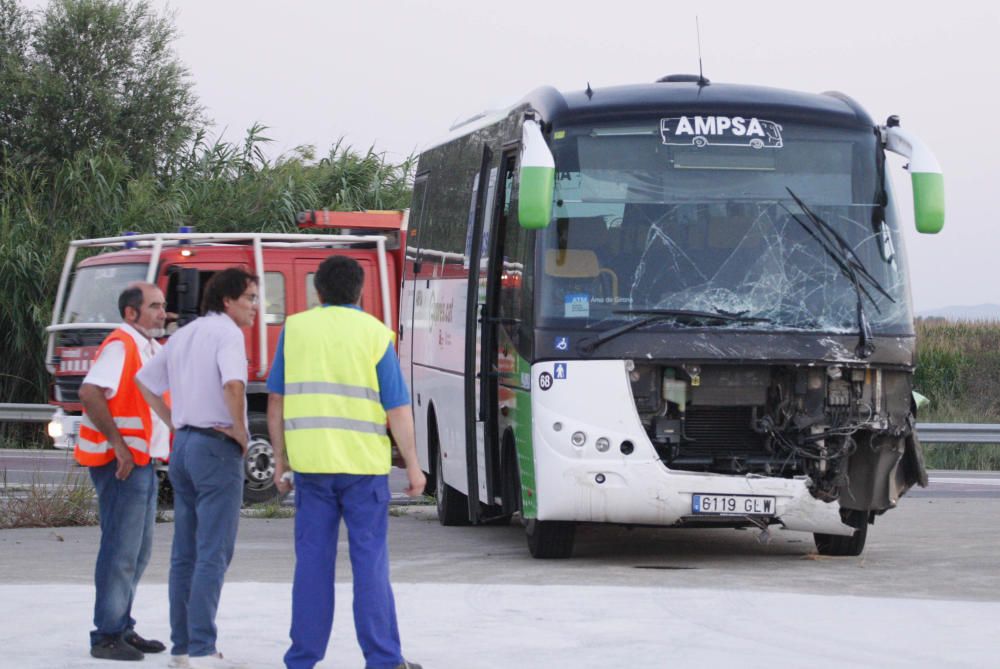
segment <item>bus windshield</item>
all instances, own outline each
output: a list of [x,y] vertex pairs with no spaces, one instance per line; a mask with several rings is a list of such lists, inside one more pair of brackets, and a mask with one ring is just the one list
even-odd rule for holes
[[907,274],[892,203],[883,208],[877,204],[892,195],[882,190],[876,136],[872,131],[759,121],[760,136],[723,134],[682,137],[667,130],[677,128],[678,118],[656,118],[644,123],[554,128],[552,147],[556,165],[554,221],[540,236],[539,322],[570,327],[612,327],[630,312],[681,310],[744,316],[711,324],[716,327],[765,330],[805,329],[837,333],[857,332],[859,298],[874,333],[906,334],[912,331]]
[[144,280],[147,266],[141,263],[124,264],[91,266],[76,269],[73,285],[66,303],[62,323],[115,323],[121,320],[118,308],[118,296],[131,283]]

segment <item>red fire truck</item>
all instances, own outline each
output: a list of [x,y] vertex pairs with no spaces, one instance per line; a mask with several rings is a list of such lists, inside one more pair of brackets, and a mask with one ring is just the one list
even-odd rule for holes
[[238,265],[260,277],[258,314],[253,327],[244,329],[248,366],[247,398],[251,436],[245,461],[244,502],[260,502],[274,497],[274,462],[266,424],[266,376],[285,317],[319,304],[312,279],[319,262],[334,253],[354,257],[365,270],[366,281],[362,295],[362,307],[397,331],[402,246],[400,236],[406,229],[406,212],[342,212],[312,211],[299,214],[299,226],[310,233],[196,233],[182,227],[181,232],[134,235],[73,241],[65,259],[48,334],[46,364],[53,377],[50,402],[59,408],[48,429],[57,448],[72,449],[76,443],[81,409],[78,391],[102,340],[121,323],[117,307],[118,294],[131,282],[144,280],[160,286],[167,299],[168,325],[163,338],[197,317],[203,289],[213,272]]

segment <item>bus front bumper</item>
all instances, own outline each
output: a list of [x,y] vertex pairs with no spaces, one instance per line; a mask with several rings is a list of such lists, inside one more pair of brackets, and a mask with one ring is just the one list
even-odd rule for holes
[[842,522],[839,503],[818,500],[810,493],[808,477],[787,478],[756,475],[730,475],[671,470],[661,462],[636,413],[624,360],[589,360],[537,363],[533,366],[531,402],[533,474],[521,479],[534,484],[522,491],[534,501],[529,508],[538,520],[552,520],[671,526],[688,524],[759,525],[779,523],[787,529],[848,536],[855,530]]

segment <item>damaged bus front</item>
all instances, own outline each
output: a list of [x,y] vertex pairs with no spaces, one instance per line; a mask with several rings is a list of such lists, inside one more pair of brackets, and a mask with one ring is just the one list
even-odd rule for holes
[[536,350],[553,361],[538,364],[533,400],[538,519],[693,525],[769,525],[814,532],[821,554],[859,555],[869,525],[915,484],[926,485],[911,393],[915,343],[906,262],[884,150],[904,151],[911,161],[918,229],[935,233],[943,222],[941,176],[933,157],[893,119],[878,127],[858,105],[843,95],[808,96],[770,90],[664,82],[664,87],[685,87],[699,96],[681,94],[645,114],[640,100],[619,92],[619,114],[609,99],[601,115],[567,116],[550,127],[555,180],[552,222],[541,232],[537,259],[545,274],[539,285]]
[[857,555],[863,550],[868,526],[915,484],[926,485],[911,393],[915,343],[906,258],[885,152],[908,158],[917,230],[933,234],[943,226],[943,178],[933,155],[892,116],[883,126],[849,97],[710,83],[698,77],[674,76],[649,84],[565,93],[542,87],[509,109],[475,117],[421,155],[414,192],[402,305],[408,329],[400,333],[400,354],[412,382],[420,459],[436,487],[439,517],[444,525],[504,518],[519,511],[535,557],[568,557],[578,522],[671,526],[773,526],[813,533],[822,554]]

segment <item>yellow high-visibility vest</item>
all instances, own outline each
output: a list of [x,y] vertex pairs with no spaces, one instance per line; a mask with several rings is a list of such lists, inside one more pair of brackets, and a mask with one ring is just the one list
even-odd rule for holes
[[393,333],[382,323],[365,312],[348,307],[331,306],[314,308],[287,318],[284,334],[285,392],[283,398],[285,442],[291,469],[304,473],[388,474],[391,467],[390,445],[386,425],[386,413],[381,404],[376,366],[393,340]]

